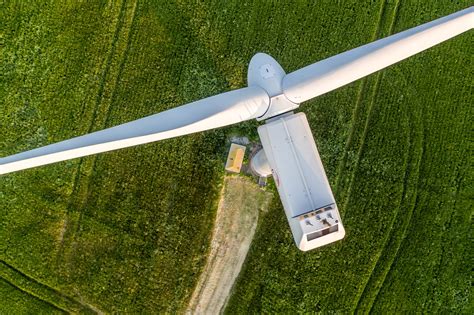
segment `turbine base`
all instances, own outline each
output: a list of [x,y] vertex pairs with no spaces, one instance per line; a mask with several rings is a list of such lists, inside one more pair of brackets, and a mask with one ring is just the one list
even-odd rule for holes
[[273,174],[270,166],[266,157],[263,149],[260,149],[252,158],[250,162],[250,167],[252,171],[252,172],[261,177],[267,177]]

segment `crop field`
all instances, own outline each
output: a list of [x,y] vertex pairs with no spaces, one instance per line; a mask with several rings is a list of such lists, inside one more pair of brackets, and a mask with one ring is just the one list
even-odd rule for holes
[[[226,313],[363,312],[396,312],[411,311],[472,313],[471,267],[472,263],[471,222],[473,191],[472,152],[473,36],[471,31],[392,67],[317,98],[299,107],[308,117],[346,227],[345,240],[304,254],[295,247],[279,198],[274,196],[269,211],[260,215],[255,236],[226,308]],[[348,0],[344,1],[132,1],[0,1],[0,157],[136,119],[214,94],[245,86],[248,61],[257,51],[272,55],[288,72],[343,51],[467,7],[471,1]],[[0,313],[179,313],[185,310],[206,261],[224,173],[224,162],[230,133],[255,137],[257,121],[0,176]]]

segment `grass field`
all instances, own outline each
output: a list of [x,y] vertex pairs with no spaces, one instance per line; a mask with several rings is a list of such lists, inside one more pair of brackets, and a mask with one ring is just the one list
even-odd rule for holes
[[[307,114],[348,232],[344,241],[310,252],[301,254],[294,244],[278,197],[274,199],[270,211],[261,217],[250,252],[228,304],[227,313],[342,311],[412,311],[473,313],[470,274],[470,224],[472,208],[472,92],[473,32],[463,35],[379,73],[322,96],[299,107]],[[165,1],[0,1],[0,157],[152,114],[196,99],[244,86],[248,61],[259,50],[271,54],[288,71],[379,38],[467,7],[470,1],[345,1],[336,5],[331,1],[300,1],[296,3],[269,1],[207,1],[203,2]],[[246,124],[84,158],[0,177],[0,274],[2,278],[0,313],[99,312],[144,313],[183,312],[206,260],[222,177],[227,135],[231,132],[255,133],[256,121]]]

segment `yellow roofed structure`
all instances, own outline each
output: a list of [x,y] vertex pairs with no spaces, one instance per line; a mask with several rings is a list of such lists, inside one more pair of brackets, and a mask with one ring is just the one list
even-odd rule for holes
[[241,168],[243,161],[245,153],[246,148],[247,147],[233,143],[232,142],[229,152],[225,168],[227,171],[236,173],[240,173]]

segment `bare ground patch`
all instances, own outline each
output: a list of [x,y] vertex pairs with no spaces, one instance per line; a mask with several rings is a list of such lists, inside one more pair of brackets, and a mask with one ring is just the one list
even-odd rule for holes
[[224,308],[233,284],[241,269],[256,229],[259,212],[267,208],[273,194],[264,191],[249,179],[240,177],[226,177],[219,204],[211,244],[211,250],[205,267],[199,279],[188,306],[187,313],[204,314],[217,314]]

